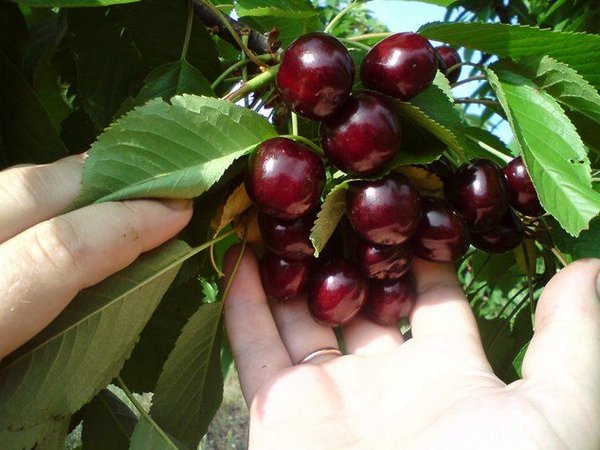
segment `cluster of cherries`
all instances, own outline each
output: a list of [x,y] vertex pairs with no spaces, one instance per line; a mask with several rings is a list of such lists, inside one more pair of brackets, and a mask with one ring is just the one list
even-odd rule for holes
[[[352,231],[345,233],[345,244],[331,251],[331,242],[318,260],[309,237],[326,181],[326,168],[321,158],[303,143],[281,137],[264,141],[250,159],[245,188],[259,210],[259,226],[267,250],[261,261],[261,277],[268,297],[281,301],[307,291],[309,308],[316,321],[332,326],[346,324],[361,311],[379,325],[393,325],[408,314],[415,300],[415,283],[410,271],[413,256],[439,263],[458,261],[470,244],[489,252],[502,252],[517,247],[525,234],[521,220],[512,208],[527,216],[539,216],[543,211],[522,160],[516,157],[504,170],[490,160],[476,159],[455,170],[441,159],[426,167],[443,181],[445,198],[423,197],[404,175],[393,172],[381,178],[367,179],[380,173],[400,149],[402,129],[389,97],[407,101],[431,85],[438,67],[455,81],[459,71],[446,73],[446,69],[460,62],[457,52],[449,47],[434,49],[424,37],[414,33],[399,33],[386,38],[371,49],[361,65],[360,78],[367,90],[351,94],[354,78],[354,65],[347,48],[329,34],[313,33],[297,39],[284,54],[277,77],[277,85],[282,101],[298,115],[321,122],[322,147],[330,164],[354,178],[364,178],[351,183],[347,191],[346,217]],[[341,256],[350,248],[354,250],[352,255]]]

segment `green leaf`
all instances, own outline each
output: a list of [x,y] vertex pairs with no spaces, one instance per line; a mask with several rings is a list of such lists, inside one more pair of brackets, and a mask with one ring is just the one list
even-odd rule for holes
[[529,346],[529,342],[527,342],[521,349],[513,361],[513,367],[515,371],[518,378],[522,378],[522,367],[523,361]]
[[444,7],[447,7],[451,5],[457,1],[458,0],[406,0],[409,1],[414,1],[436,5]]
[[77,203],[81,205],[93,202],[145,197],[190,198],[198,196],[211,187],[235,160],[251,151],[256,145],[277,134],[265,118],[247,109],[236,106],[230,102],[213,98],[185,95],[172,98],[172,104],[156,99],[122,117],[105,132],[91,148],[84,167],[82,194]]
[[535,83],[567,107],[584,115],[595,121],[600,123],[600,93],[578,73],[574,69],[547,56],[536,56],[519,60],[518,64],[505,63],[508,69],[532,79]]
[[509,156],[511,155],[511,151],[502,140],[488,130],[476,127],[465,127],[463,131],[466,138],[477,144],[481,150],[477,154],[474,148],[471,149],[472,157],[482,157],[491,159],[504,166],[506,162],[506,158],[501,155]]
[[435,22],[424,26],[418,31],[430,39],[443,41],[455,46],[462,46],[475,49],[503,57],[516,58],[531,56],[547,55],[570,66],[596,87],[600,89],[600,72],[597,65],[600,60],[600,35],[551,31],[525,26],[517,26],[495,23],[451,23]]
[[298,18],[293,18],[269,16],[242,16],[240,20],[260,32],[265,33],[275,29],[279,30],[279,38],[282,44],[282,48],[286,48],[295,39],[300,36],[311,32],[322,31],[324,27],[317,15]]
[[313,16],[317,16],[317,12],[309,0],[238,0],[236,4],[236,10],[239,16],[267,16],[297,18],[303,18]]
[[95,7],[137,2],[141,0],[19,0],[19,3],[24,6],[35,7],[42,7],[46,8],[53,7]]
[[137,80],[143,73],[142,59],[139,52],[128,35],[117,21],[114,12],[109,9],[72,9],[68,11],[68,20],[69,28],[74,34],[74,50],[77,72],[78,90],[83,107],[95,123],[101,130],[111,122],[113,116],[123,101],[133,89]]
[[6,161],[10,165],[20,163],[47,163],[52,162],[67,154],[66,148],[57,133],[45,110],[29,84],[14,64],[4,53],[0,51],[0,111],[0,133]]
[[174,95],[188,94],[214,96],[214,93],[209,82],[200,71],[184,60],[176,62],[163,65],[156,68],[149,74],[144,83],[143,87],[135,98],[130,98],[121,106],[120,110],[121,114],[127,112],[137,106],[141,106],[150,100],[157,98],[161,98],[166,101],[170,100]]
[[139,420],[131,439],[129,450],[185,450],[175,443],[173,439],[157,428],[155,424],[148,420],[148,418],[142,415]]
[[314,224],[311,230],[310,239],[315,249],[315,256],[318,257],[333,234],[338,224],[344,215],[346,208],[346,190],[348,189],[350,181],[345,181],[334,187],[329,193],[322,204]]
[[48,422],[75,412],[117,375],[146,323],[175,276],[179,267],[172,262],[189,253],[189,247],[183,242],[174,241],[141,257],[132,265],[96,286],[82,291],[52,323],[32,340],[2,361],[0,367],[0,442],[10,442],[16,444],[3,446],[3,450],[14,450],[31,447],[48,432]]
[[588,227],[588,222],[600,212],[600,195],[591,188],[590,166],[586,150],[575,128],[554,99],[547,93],[539,89],[532,81],[506,70],[498,69],[487,69],[487,76],[507,115],[526,165],[544,208],[557,219],[565,230],[575,236]]
[[82,441],[83,447],[87,450],[128,450],[129,446],[129,441],[138,420],[134,412],[121,400],[117,396],[107,389],[103,389],[89,404],[84,407],[83,414],[83,422]]
[[192,316],[181,332],[174,349],[167,360],[157,384],[150,413],[153,418],[163,429],[190,448],[197,448],[200,440],[204,436],[213,417],[222,402],[223,390],[223,381],[220,362],[220,352],[222,332],[222,302],[205,304]]

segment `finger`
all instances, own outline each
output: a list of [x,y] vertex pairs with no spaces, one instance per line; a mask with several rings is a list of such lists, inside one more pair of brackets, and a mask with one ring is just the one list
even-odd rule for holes
[[[334,332],[332,328],[318,323],[311,317],[307,304],[307,300],[305,294],[284,302],[274,303],[272,306],[273,315],[279,332],[293,364],[298,364],[311,353],[317,350],[327,348],[338,348],[337,340]],[[333,355],[324,355],[312,360],[314,362],[324,362],[337,356]]]
[[[268,304],[260,279],[256,257],[251,250],[246,249],[242,258],[236,274],[231,283],[225,303],[225,320],[227,331],[235,360],[243,393],[249,406],[256,393],[265,383],[272,376],[281,370],[291,366],[290,358],[280,337]],[[230,282],[230,278],[241,249],[238,245],[227,251],[224,264],[225,285]]]
[[438,264],[425,261],[415,257],[412,270],[415,277],[417,289],[417,300],[410,317],[412,335],[416,337],[433,334],[456,333],[466,333],[480,341],[479,334],[475,318],[467,300],[457,280],[454,267],[450,264]]
[[580,260],[570,265],[554,276],[545,288],[538,303],[535,318],[535,333],[524,359],[522,370],[524,379],[532,379],[555,380],[560,383],[566,380],[577,380],[583,390],[588,385],[597,392],[600,375],[600,304],[598,294],[600,287],[599,275],[600,269],[600,260]]
[[46,326],[73,298],[81,289],[94,285],[133,262],[141,253],[156,247],[173,236],[185,226],[191,217],[191,202],[181,201],[162,202],[146,200],[109,203],[90,206],[38,224],[0,245],[0,292],[4,293],[0,301],[0,357],[22,344]]
[[3,242],[34,225],[59,214],[64,211],[79,194],[83,161],[83,157],[80,155],[64,158],[52,164],[16,166],[0,172],[0,242]]
[[360,314],[348,324],[343,327],[344,342],[348,353],[360,355],[372,355],[392,351],[399,347],[404,341],[399,329],[395,326],[382,326],[375,323]]

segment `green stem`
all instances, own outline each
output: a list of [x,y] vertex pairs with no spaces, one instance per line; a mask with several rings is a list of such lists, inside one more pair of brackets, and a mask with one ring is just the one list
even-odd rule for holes
[[565,267],[569,264],[568,263],[566,259],[562,254],[556,247],[552,247],[550,250],[561,264],[564,268]]
[[329,33],[345,15],[355,7],[359,4],[353,0],[347,7],[343,9],[335,16],[333,18],[329,23],[324,30],[325,33]]
[[183,45],[180,60],[182,61],[186,60],[191,38],[193,23],[194,15],[193,4],[192,0],[188,0],[188,14],[186,28],[185,36]]
[[222,303],[226,300],[229,293],[231,287],[236,276],[247,245],[247,223],[244,229],[244,234],[242,240],[242,246],[239,254],[227,283],[223,292],[222,299]]
[[485,73],[485,69],[482,65],[469,62],[462,62],[447,68],[447,73],[450,73],[464,66],[467,66],[476,68]]
[[475,81],[483,81],[487,80],[487,77],[483,75],[478,75],[480,76],[475,76],[453,83],[451,87],[454,88]]
[[310,140],[302,136],[300,136],[296,134],[291,134],[289,135],[281,135],[280,137],[291,139],[296,141],[301,142],[307,145],[317,154],[322,157],[324,157],[325,156],[323,151],[320,147]]
[[235,102],[251,93],[256,91],[265,86],[273,81],[277,73],[279,66],[272,66],[266,71],[245,83],[236,90],[225,96],[223,99]]
[[351,45],[355,47],[360,48],[368,52],[371,50],[371,47],[367,45],[363,44],[359,42],[344,38],[338,38],[339,40],[343,42]]
[[468,139],[475,143],[488,152],[493,155],[497,157],[506,163],[510,162],[512,158],[497,150],[487,144],[472,137],[467,135],[465,135],[467,139]]
[[[245,66],[251,62],[249,59],[244,59],[235,63],[229,67],[212,83],[211,87],[213,90],[222,82],[226,79],[228,75],[229,75],[241,67]],[[276,59],[275,55],[268,54],[264,55],[260,55],[256,57],[265,62],[270,62]]]
[[133,394],[129,389],[120,375],[116,377],[121,388],[124,392],[128,398],[143,417],[147,420],[163,439],[167,443],[169,444],[169,448],[171,448],[175,450],[179,450],[177,446],[170,438],[145,410],[138,401]]
[[297,136],[299,133],[298,129],[299,129],[298,121],[298,117],[296,113],[292,111],[291,116],[291,121],[292,127],[291,125],[292,131],[292,135]]
[[488,254],[486,258],[480,266],[478,270],[478,271],[473,273],[473,277],[465,289],[464,288],[465,293],[468,293],[473,284],[475,283],[477,279],[491,259],[492,255]]
[[535,311],[534,298],[533,285],[532,280],[535,274],[532,268],[529,260],[529,256],[527,248],[526,241],[523,241],[521,245],[523,251],[525,262],[527,281],[528,294],[529,298],[531,314],[531,318],[534,329],[535,329]]
[[487,106],[492,107],[500,108],[501,106],[499,102],[492,100],[485,99],[467,98],[457,98],[453,101],[458,104],[479,104]]
[[388,32],[384,32],[380,33],[371,33],[365,34],[358,36],[353,36],[346,39],[353,41],[357,41],[375,39],[383,39],[388,37],[392,35],[394,33]]

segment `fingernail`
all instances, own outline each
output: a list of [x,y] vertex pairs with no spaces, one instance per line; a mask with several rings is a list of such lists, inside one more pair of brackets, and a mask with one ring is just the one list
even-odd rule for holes
[[193,203],[191,199],[169,199],[167,200],[163,200],[163,204],[173,211],[179,212],[184,211],[190,209]]

